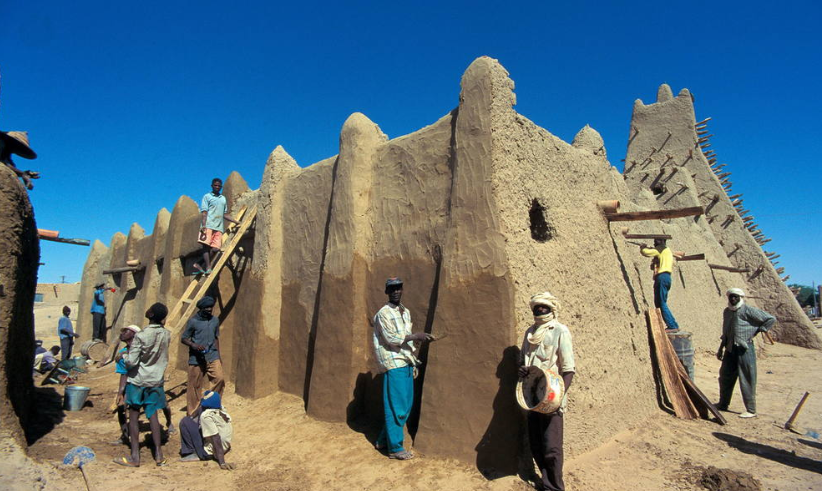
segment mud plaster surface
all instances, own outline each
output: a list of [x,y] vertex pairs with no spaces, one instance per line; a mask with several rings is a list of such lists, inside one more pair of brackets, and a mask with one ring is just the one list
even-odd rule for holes
[[[623,240],[618,226],[607,224],[595,202],[619,198],[625,211],[699,205],[699,174],[682,171],[661,176],[686,191],[654,196],[647,184],[671,165],[651,160],[626,173],[627,180],[608,163],[600,135],[586,125],[570,146],[515,112],[512,80],[497,61],[483,57],[472,63],[463,77],[459,107],[430,126],[390,141],[364,114],[353,114],[342,126],[339,155],[300,170],[281,146],[271,154],[260,190],[250,192],[239,174],[227,178],[225,193],[232,205],[257,203],[261,208],[253,234],[213,288],[222,322],[224,365],[239,394],[261,398],[279,389],[302,397],[310,415],[336,422],[379,421],[379,381],[372,356],[370,319],[384,301],[382,286],[386,276],[400,275],[407,283],[405,302],[413,313],[416,329],[449,336],[422,353],[428,363],[418,384],[422,390],[414,443],[423,453],[468,461],[493,476],[522,470],[522,415],[514,404],[515,365],[522,332],[531,323],[526,301],[533,293],[549,289],[564,302],[559,319],[570,327],[575,340],[577,371],[567,419],[567,452],[574,457],[657,412],[643,311],[653,304],[649,262]],[[199,224],[197,204],[182,196],[171,214],[162,248],[160,238],[117,235],[99,261],[112,265],[148,242],[165,252],[158,296],[172,306],[190,280],[184,277],[200,248],[193,239]],[[675,273],[671,304],[683,327],[693,332],[696,349],[715,349],[724,298],[720,293],[740,279],[695,263],[683,263]],[[684,218],[627,224],[634,233],[673,233],[673,248],[690,253],[704,252],[711,262],[730,264],[706,219]],[[532,238],[529,210],[536,199],[551,231],[546,241]],[[641,131],[628,150],[641,156],[650,151],[659,134]],[[175,341],[171,350],[178,367],[185,367],[185,354]],[[122,286],[109,305],[126,305]],[[681,100],[662,90],[661,97],[671,105]],[[666,145],[680,149],[678,129]],[[150,297],[131,287],[144,306]]]
[[20,444],[24,442],[20,424],[25,426],[30,417],[32,382],[32,354],[34,350],[34,322],[32,308],[36,287],[37,270],[40,257],[39,244],[33,210],[26,191],[10,169],[4,165],[0,167],[0,219],[4,225],[0,229],[0,284],[3,290],[0,296],[0,432]]

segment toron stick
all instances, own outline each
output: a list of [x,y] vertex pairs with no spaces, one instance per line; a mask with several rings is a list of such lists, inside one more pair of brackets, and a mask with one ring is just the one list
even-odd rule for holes
[[790,417],[786,423],[784,427],[789,430],[794,430],[794,423],[803,407],[810,394],[810,393],[806,391]]

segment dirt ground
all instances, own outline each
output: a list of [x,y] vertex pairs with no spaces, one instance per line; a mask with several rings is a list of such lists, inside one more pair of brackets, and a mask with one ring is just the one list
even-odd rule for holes
[[[62,457],[75,445],[89,445],[97,454],[96,461],[86,467],[94,490],[139,489],[199,490],[207,486],[219,489],[302,490],[379,490],[389,486],[396,490],[518,490],[533,489],[521,476],[509,476],[488,480],[472,466],[422,455],[409,462],[392,461],[375,451],[366,435],[344,424],[325,423],[306,417],[301,399],[280,393],[256,400],[238,397],[229,385],[223,401],[235,420],[234,446],[226,460],[237,465],[236,471],[223,471],[214,463],[178,463],[179,434],[172,435],[164,449],[172,462],[162,469],[155,466],[148,448],[142,447],[143,466],[135,470],[114,465],[111,459],[127,453],[126,447],[109,443],[117,438],[116,416],[107,412],[118,380],[111,367],[92,368],[78,382],[92,388],[87,406],[80,412],[65,412],[59,407],[64,388],[52,386],[38,388],[39,422],[30,435],[29,461],[1,446],[0,487],[11,489],[81,490],[83,486],[80,470],[61,465]],[[742,410],[740,396],[736,393],[726,427],[707,421],[683,421],[661,411],[638,426],[619,434],[597,449],[566,461],[566,482],[568,490],[769,490],[790,491],[822,489],[822,440],[795,434],[781,428],[806,389],[812,393],[796,424],[818,432],[822,427],[822,379],[819,375],[822,353],[779,344],[768,347],[759,361],[758,418],[742,421],[735,414]],[[697,382],[709,398],[716,399],[718,364],[709,351],[697,353]],[[184,374],[174,371],[167,382],[175,423],[184,413]],[[148,435],[148,424],[142,424],[143,435]]]

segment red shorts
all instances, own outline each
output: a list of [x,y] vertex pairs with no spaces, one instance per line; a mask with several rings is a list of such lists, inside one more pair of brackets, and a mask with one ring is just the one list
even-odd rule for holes
[[200,231],[200,236],[198,242],[199,242],[217,249],[221,248],[223,232],[206,228]]

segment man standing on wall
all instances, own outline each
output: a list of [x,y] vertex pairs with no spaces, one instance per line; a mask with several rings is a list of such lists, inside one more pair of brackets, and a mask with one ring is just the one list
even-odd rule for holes
[[776,318],[770,314],[744,303],[744,291],[735,287],[727,291],[729,305],[724,309],[721,343],[716,354],[717,359],[722,362],[719,375],[720,397],[717,408],[724,411],[728,410],[737,378],[739,379],[742,396],[746,411],[738,415],[742,418],[752,418],[756,416],[756,356],[753,338],[760,332],[766,332],[774,325]]
[[528,434],[531,453],[540,471],[541,485],[538,489],[549,491],[564,491],[563,468],[564,414],[567,402],[567,392],[572,382],[575,372],[575,367],[571,335],[568,327],[558,322],[557,318],[560,305],[558,300],[549,291],[531,296],[530,305],[534,318],[534,323],[525,333],[521,351],[522,357],[518,375],[523,378],[529,374],[529,367],[534,366],[560,374],[564,382],[565,390],[560,408],[556,412],[548,414],[532,411],[528,411]]
[[91,309],[93,321],[93,339],[105,342],[106,330],[106,322],[105,315],[106,311],[105,306],[105,298],[104,294],[105,290],[105,284],[101,283],[96,285],[95,284]]
[[234,224],[239,224],[227,214],[227,202],[225,196],[220,194],[223,184],[221,179],[214,178],[211,185],[212,192],[205,194],[201,201],[200,209],[201,213],[200,242],[204,245],[203,260],[205,267],[204,271],[198,264],[194,265],[201,273],[210,274],[212,267],[211,262],[219,252],[222,245],[222,237],[225,230],[224,220]]
[[668,294],[672,284],[671,279],[671,275],[673,268],[673,252],[667,247],[665,239],[658,238],[654,240],[654,248],[649,248],[646,246],[641,246],[641,255],[648,257],[653,257],[655,262],[654,275],[654,305],[661,310],[663,319],[667,327],[666,331],[674,331],[680,329],[676,321],[667,304]]
[[126,405],[129,410],[129,440],[131,448],[131,456],[114,459],[115,464],[131,467],[140,467],[139,415],[142,409],[149,420],[154,448],[154,456],[157,466],[167,465],[167,459],[163,456],[161,442],[161,428],[157,412],[166,407],[166,399],[164,391],[164,372],[168,364],[168,352],[170,333],[163,325],[168,312],[167,306],[159,302],[152,305],[145,314],[149,322],[148,326],[135,335],[124,357],[126,368],[129,374],[124,392]]
[[72,350],[75,338],[80,336],[73,331],[73,326],[69,316],[70,316],[71,310],[68,306],[64,306],[62,310],[63,315],[58,322],[58,333],[62,355],[62,360],[66,360],[71,358]]
[[433,340],[433,335],[422,332],[413,334],[410,312],[401,302],[403,291],[403,283],[400,278],[392,277],[386,281],[385,292],[388,296],[388,302],[378,311],[373,320],[374,329],[373,340],[377,360],[383,373],[384,425],[376,443],[376,449],[387,449],[390,459],[407,460],[413,458],[413,453],[403,448],[404,434],[403,430],[412,409],[415,371],[420,362],[414,354],[414,342],[425,342]]
[[221,395],[224,387],[224,378],[219,349],[219,319],[212,314],[215,301],[212,297],[206,296],[196,303],[199,310],[187,323],[180,341],[189,348],[188,382],[186,395],[187,399],[187,412],[189,416],[193,415],[199,404],[202,396],[203,377],[207,376],[211,384],[210,390],[216,392]]

